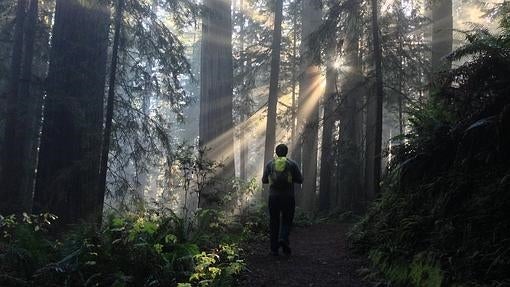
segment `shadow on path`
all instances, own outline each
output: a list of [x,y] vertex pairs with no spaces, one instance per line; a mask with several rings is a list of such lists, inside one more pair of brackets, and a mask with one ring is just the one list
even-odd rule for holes
[[269,256],[269,242],[256,242],[245,248],[248,253],[247,260],[247,269],[238,281],[238,286],[276,287],[297,286],[329,287],[344,286],[371,286],[359,278],[357,270],[366,265],[366,261],[354,255],[347,249],[346,240],[347,224],[323,223],[303,228],[295,228],[291,234],[292,255],[289,257],[281,255],[277,257]]

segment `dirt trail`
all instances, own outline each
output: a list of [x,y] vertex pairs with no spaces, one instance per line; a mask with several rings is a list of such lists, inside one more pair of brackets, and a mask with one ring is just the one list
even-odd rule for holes
[[346,248],[346,232],[349,226],[344,224],[323,223],[304,228],[295,228],[291,234],[292,255],[289,257],[281,255],[277,257],[269,256],[269,242],[260,242],[254,243],[248,247],[247,270],[241,277],[238,286],[271,287],[304,286],[322,287],[351,286],[371,286],[367,283],[362,281],[357,274],[358,269],[366,265],[365,261],[354,255]]

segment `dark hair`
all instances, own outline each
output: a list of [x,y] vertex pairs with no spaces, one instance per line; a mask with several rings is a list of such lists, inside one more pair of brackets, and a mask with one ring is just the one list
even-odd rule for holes
[[284,144],[278,144],[280,145],[276,146],[275,153],[276,151],[277,156],[282,157],[286,156],[288,152],[288,147]]

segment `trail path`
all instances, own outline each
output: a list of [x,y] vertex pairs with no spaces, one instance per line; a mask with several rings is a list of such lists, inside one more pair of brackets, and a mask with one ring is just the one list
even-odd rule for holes
[[364,260],[354,255],[346,247],[346,233],[348,229],[348,224],[322,223],[308,227],[299,227],[294,229],[291,234],[292,255],[289,257],[282,255],[274,257],[269,254],[269,240],[248,245],[247,270],[241,277],[238,286],[275,287],[300,286],[305,287],[371,286],[367,283],[362,281],[357,274],[357,270],[367,264]]

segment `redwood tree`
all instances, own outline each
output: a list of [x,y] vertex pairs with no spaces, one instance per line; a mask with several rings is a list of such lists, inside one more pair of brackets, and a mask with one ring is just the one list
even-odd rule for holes
[[50,212],[57,215],[62,223],[76,223],[83,220],[95,223],[100,218],[102,208],[100,194],[97,188],[99,178],[102,128],[103,122],[103,104],[106,70],[109,20],[109,11],[103,0],[57,0],[52,36],[50,60],[47,84],[47,91],[41,140],[34,203],[34,212]]
[[431,50],[432,54],[431,61],[432,72],[436,74],[439,72],[447,70],[450,68],[451,64],[445,57],[452,52],[453,34],[452,0],[437,0],[431,2],[432,10],[432,39]]
[[367,198],[371,199],[380,191],[380,184],[382,152],[382,114],[383,92],[382,63],[382,51],[379,32],[380,34],[378,15],[378,5],[377,0],[371,0],[371,16],[372,44],[373,58],[375,70],[375,87],[374,92],[369,95],[367,102],[367,116],[366,139],[366,161],[365,174]]
[[[246,133],[246,122],[248,119],[248,111],[247,107],[243,107],[240,112],[241,113],[240,122],[241,122],[239,134],[240,148],[240,161],[239,165],[240,169],[240,177],[243,181],[248,179],[247,172],[248,148]],[[244,14],[245,12],[244,1],[240,0],[239,3],[240,32],[240,49],[241,53],[240,58],[240,68],[241,80],[243,87],[245,84],[245,67],[246,65],[244,57],[245,43],[245,18]],[[246,92],[242,94],[243,99],[249,98]]]
[[338,191],[337,204],[344,210],[354,211],[358,209],[363,185],[361,177],[362,172],[362,162],[361,158],[362,152],[362,101],[365,94],[360,57],[360,47],[359,40],[362,34],[362,23],[360,20],[360,1],[353,1],[351,6],[349,6],[347,20],[347,29],[345,47],[345,58],[343,67],[341,67],[343,79],[342,93],[339,112],[340,112],[339,156],[338,163],[339,172],[338,183]]
[[336,84],[338,76],[338,71],[333,63],[335,62],[337,42],[336,35],[333,34],[328,44],[328,52],[326,76],[326,85],[323,100],[324,112],[323,119],[322,146],[321,144],[320,179],[319,202],[319,210],[326,211],[332,207],[331,203],[332,193],[332,179],[334,176],[334,160],[332,160],[334,155],[333,143],[333,139],[335,127],[335,106],[337,95],[337,88]]
[[[200,79],[200,108],[199,131],[200,144],[208,149],[206,157],[210,160],[224,164],[217,173],[217,177],[225,179],[234,177],[234,149],[232,108],[233,104],[233,75],[232,40],[231,2],[218,0],[204,0],[205,9],[202,21],[202,33]],[[212,199],[214,188],[209,188],[203,195]],[[200,201],[207,205],[211,200]]]
[[35,151],[38,127],[38,123],[41,100],[39,93],[31,93],[32,76],[32,67],[36,24],[38,17],[38,0],[19,0],[17,4],[13,49],[11,61],[11,72],[9,80],[10,89],[7,98],[7,118],[2,151],[2,166],[5,166],[0,175],[0,199],[2,203],[0,207],[0,213],[18,213],[31,211],[34,174],[35,174]]
[[124,0],[118,0],[115,10],[114,36],[113,40],[111,64],[109,73],[108,90],[105,120],[105,125],[103,133],[100,168],[100,174],[98,184],[98,199],[100,202],[98,207],[102,209],[106,187],[106,183],[108,167],[108,161],[111,142],[114,105],[117,70],[120,39],[122,24],[122,18],[124,6]]
[[299,135],[302,138],[295,144],[303,149],[294,156],[296,160],[301,162],[304,179],[301,192],[298,192],[298,204],[306,210],[310,211],[314,210],[317,172],[317,153],[319,110],[319,96],[321,84],[319,67],[314,63],[319,56],[317,51],[310,50],[310,35],[317,30],[321,22],[321,9],[319,1],[307,0],[303,0],[302,21],[302,40],[301,44],[302,66],[302,72],[299,91],[298,123]]
[[276,137],[277,104],[278,100],[279,88],[278,82],[280,70],[280,60],[281,42],[282,32],[281,30],[282,26],[283,0],[276,0],[272,46],[269,90],[268,105],[268,109],[266,121],[266,133],[265,144],[264,163],[268,162],[272,159],[274,152]]

